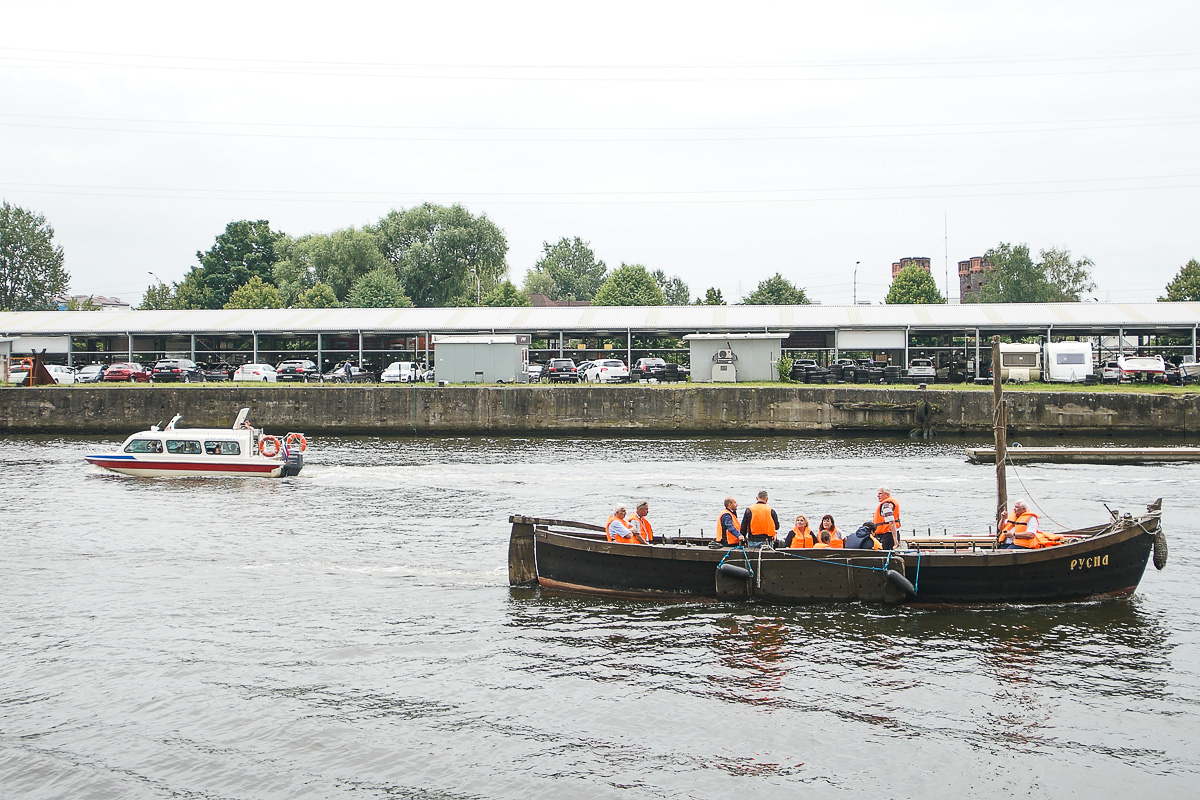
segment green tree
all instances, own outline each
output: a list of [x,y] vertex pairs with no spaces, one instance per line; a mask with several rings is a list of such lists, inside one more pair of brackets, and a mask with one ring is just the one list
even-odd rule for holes
[[304,293],[298,303],[298,307],[311,309],[320,308],[336,308],[340,305],[332,288],[327,284],[318,282]]
[[1191,259],[1181,268],[1173,280],[1166,285],[1166,296],[1158,298],[1159,302],[1170,301],[1200,301],[1200,263],[1195,259]]
[[475,275],[470,270],[476,269],[482,293],[490,293],[506,272],[507,243],[502,231],[484,215],[473,216],[462,205],[444,206],[426,203],[414,208],[391,212],[369,230],[378,237],[380,252],[393,265],[404,289],[418,306],[426,307],[455,305],[468,298],[473,305],[476,295]]
[[410,307],[414,304],[405,293],[401,284],[389,265],[367,273],[356,283],[350,292],[345,304],[349,308],[393,308]]
[[100,310],[100,306],[94,302],[92,294],[85,298],[79,297],[69,297],[66,304],[66,310],[71,311],[95,311]]
[[492,307],[524,307],[530,305],[529,297],[510,281],[506,280],[499,284],[487,295],[483,297],[482,305]]
[[678,276],[668,277],[663,270],[657,269],[650,273],[663,294],[666,305],[687,305],[691,302],[690,290],[687,284]]
[[775,275],[760,282],[755,290],[741,301],[743,305],[803,305],[811,302],[802,288],[797,287],[777,272]]
[[918,265],[911,264],[898,273],[891,286],[885,300],[885,304],[943,304],[947,301],[938,290],[936,283],[930,273]]
[[237,288],[245,285],[255,276],[268,283],[273,280],[273,266],[280,258],[277,246],[280,240],[280,234],[272,230],[266,220],[250,221],[229,222],[224,232],[216,237],[213,247],[205,252],[196,252],[200,265],[193,267],[178,286],[176,294],[180,308],[197,309],[211,309],[222,308]]
[[526,294],[540,293],[555,301],[579,300],[588,301],[592,299],[606,278],[608,268],[603,261],[597,260],[588,243],[577,237],[571,239],[564,237],[553,244],[544,241],[542,257],[527,274],[524,283]]
[[262,278],[256,275],[245,284],[234,291],[223,307],[227,309],[253,309],[284,308],[283,299],[278,289],[273,284],[264,282]]
[[64,267],[64,254],[61,246],[54,244],[54,231],[43,216],[4,201],[0,206],[0,311],[49,310],[57,308],[56,298],[67,291],[71,277]]
[[664,304],[665,298],[655,279],[648,273],[644,266],[637,264],[632,265],[622,263],[621,267],[614,271],[601,286],[593,299],[593,305],[602,306],[658,306]]
[[167,284],[160,282],[159,283],[148,286],[141,303],[138,308],[142,310],[169,310],[178,308],[177,299],[175,295],[175,288]]
[[1093,263],[1087,258],[1072,262],[1069,250],[1054,248],[1040,252],[1041,261],[1037,263],[1033,261],[1027,244],[1012,245],[1007,242],[985,252],[985,257],[993,266],[977,297],[964,297],[968,302],[995,303],[1036,303],[1078,301],[1082,292],[1089,291],[1095,287],[1090,274]]
[[694,305],[726,305],[722,291],[716,287],[711,287],[707,290],[704,298],[697,298]]

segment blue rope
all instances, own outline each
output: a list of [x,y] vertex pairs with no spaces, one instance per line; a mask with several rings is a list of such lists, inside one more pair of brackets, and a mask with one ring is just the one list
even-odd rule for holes
[[784,549],[778,549],[773,552],[775,552],[789,557],[823,563],[831,563],[850,568],[864,569],[874,571],[886,571],[889,567],[892,556],[892,551],[887,551],[888,555],[883,566],[878,567],[866,566],[844,563],[839,560],[833,559],[815,558],[801,555],[797,553],[791,553]]
[[752,577],[754,575],[754,571],[744,547],[745,546],[739,545],[729,550],[718,564],[718,568],[736,551],[741,551],[742,554],[746,562],[746,566]]
[[919,594],[919,578],[920,572],[921,552],[918,548],[917,553],[917,561],[915,578],[914,583],[914,592]]

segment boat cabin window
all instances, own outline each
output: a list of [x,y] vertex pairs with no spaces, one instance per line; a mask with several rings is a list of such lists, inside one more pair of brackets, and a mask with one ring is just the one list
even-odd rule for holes
[[129,442],[124,448],[125,452],[134,453],[162,453],[162,444],[160,441],[151,439],[136,439]]
[[236,441],[205,441],[204,446],[206,453],[210,455],[240,455],[240,443]]
[[1081,365],[1085,363],[1085,354],[1081,352],[1079,353],[1060,353],[1056,354],[1056,363],[1060,365]]
[[1002,366],[1007,367],[1037,367],[1038,353],[1002,353]]
[[179,455],[197,455],[201,453],[200,443],[198,441],[186,440],[166,440],[166,448],[168,453]]

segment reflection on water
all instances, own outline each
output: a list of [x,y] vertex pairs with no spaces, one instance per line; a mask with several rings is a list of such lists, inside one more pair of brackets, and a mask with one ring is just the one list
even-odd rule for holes
[[253,797],[771,797],[811,790],[818,796],[1107,796],[1115,785],[1134,785],[1166,797],[1185,796],[1200,776],[1200,762],[1188,743],[1200,737],[1200,678],[1189,508],[1200,466],[1106,467],[1029,465],[1009,482],[1028,486],[1048,517],[1078,526],[1104,520],[1103,503],[1131,511],[1161,494],[1173,552],[1167,572],[1148,574],[1133,600],[1058,607],[951,609],[640,602],[556,595],[506,586],[507,514],[526,513],[601,522],[614,502],[650,497],[657,530],[708,531],[725,494],[744,500],[766,487],[781,515],[833,513],[844,525],[870,513],[876,486],[886,482],[901,497],[909,525],[977,531],[990,516],[992,469],[965,465],[958,443],[869,439],[655,439],[350,438],[313,441],[304,475],[287,481],[132,479],[100,473],[81,459],[114,441],[0,437],[0,462],[15,505],[0,541],[0,612],[8,623],[0,660],[0,782],[6,796],[131,798],[174,796]]

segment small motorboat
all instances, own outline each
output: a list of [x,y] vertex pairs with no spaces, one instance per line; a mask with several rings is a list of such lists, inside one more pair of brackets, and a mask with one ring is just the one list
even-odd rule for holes
[[183,477],[206,476],[237,477],[291,477],[299,474],[303,466],[303,454],[307,448],[307,438],[301,433],[289,433],[282,438],[268,435],[248,422],[249,408],[242,408],[231,429],[209,428],[176,428],[181,416],[177,414],[163,429],[156,426],[128,437],[118,453],[86,455],[87,462],[114,472],[141,477]]

